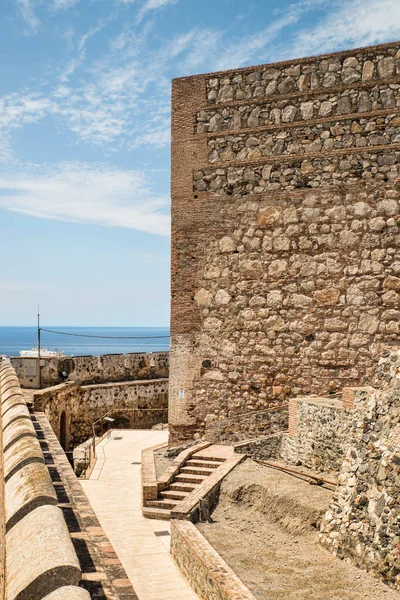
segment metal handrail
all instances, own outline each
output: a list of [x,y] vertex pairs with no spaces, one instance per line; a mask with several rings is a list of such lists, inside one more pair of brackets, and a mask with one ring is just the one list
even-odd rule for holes
[[[101,437],[103,437],[103,423],[106,417],[116,412],[134,412],[134,417],[133,419],[135,424],[135,411],[141,411],[139,412],[150,411],[155,411],[162,412],[162,419],[161,421],[163,430],[164,424],[164,412],[168,411],[168,408],[139,408],[115,408],[111,409],[103,415],[98,419],[92,423],[93,441],[92,440],[93,450],[93,457],[96,458],[96,432],[95,428],[98,423],[102,423],[102,433]],[[110,429],[110,425],[108,424],[107,433]],[[135,429],[135,427],[132,428]]]

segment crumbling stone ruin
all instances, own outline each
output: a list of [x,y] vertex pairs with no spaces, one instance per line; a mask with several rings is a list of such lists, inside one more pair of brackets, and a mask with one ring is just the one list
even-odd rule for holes
[[377,388],[369,392],[362,390],[355,395],[354,412],[348,442],[347,452],[338,480],[338,486],[331,506],[325,517],[321,530],[321,539],[325,545],[341,558],[350,557],[355,564],[371,572],[399,590],[400,586],[400,514],[399,505],[400,483],[400,350],[392,353],[388,352],[379,362],[375,384]]
[[172,107],[172,274],[170,416],[171,445],[200,436],[212,422],[279,405],[297,395],[337,393],[344,387],[370,384],[383,346],[398,341],[400,273],[399,250],[400,42],[323,56],[178,79],[173,82]]

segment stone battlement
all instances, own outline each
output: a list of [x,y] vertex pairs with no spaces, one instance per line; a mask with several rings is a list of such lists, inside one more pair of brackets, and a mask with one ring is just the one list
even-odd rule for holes
[[169,365],[169,352],[153,352],[151,353],[112,354],[97,356],[82,356],[41,358],[39,371],[38,359],[33,357],[11,357],[10,361],[16,372],[22,387],[35,389],[53,386],[63,382],[62,372],[65,372],[69,380],[84,384],[124,381],[130,381],[138,379],[151,379],[163,377],[168,377]]
[[137,381],[95,384],[83,386],[73,382],[66,383],[40,390],[34,392],[33,399],[34,409],[45,413],[64,449],[68,450],[85,441],[93,435],[93,423],[108,413],[115,419],[114,428],[127,428],[149,429],[160,423],[168,423],[168,379],[146,379]]
[[2,543],[5,560],[5,577],[3,582],[6,600],[40,600],[45,598],[86,600],[90,598],[89,594],[83,589],[76,587],[81,579],[81,569],[61,509],[57,507],[57,497],[23,396],[14,369],[7,364],[0,368],[0,385],[2,444],[1,453],[4,470],[4,512],[2,512]]

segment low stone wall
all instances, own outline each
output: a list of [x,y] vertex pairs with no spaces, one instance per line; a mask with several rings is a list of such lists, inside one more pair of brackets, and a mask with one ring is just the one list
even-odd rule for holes
[[400,590],[400,549],[399,508],[400,480],[399,476],[400,454],[400,349],[387,354],[379,361],[375,390],[360,389],[354,396],[354,405],[356,417],[351,422],[348,448],[339,478],[339,485],[321,528],[321,542],[336,555],[343,558],[348,557],[358,566],[365,569],[395,589]]
[[[5,486],[3,500],[5,509],[2,515],[2,528],[5,532],[6,563],[5,568],[6,600],[40,600],[66,586],[72,586],[74,591],[81,578],[81,569],[61,510],[56,506],[57,498],[19,383],[14,369],[9,364],[0,366],[0,398],[1,402],[2,454]],[[89,599],[88,593],[77,592],[76,599]],[[64,599],[68,596],[60,591],[56,597]]]
[[207,448],[211,445],[211,442],[204,442],[200,443],[197,443],[182,451],[176,457],[169,466],[160,477],[158,480],[158,491],[166,490],[172,482],[175,476],[179,473],[181,468],[184,466],[185,462],[198,452]]
[[354,388],[346,387],[339,398],[319,397],[311,396],[289,399],[289,429],[288,433],[282,431],[271,435],[255,437],[236,443],[234,447],[236,453],[245,453],[252,457],[264,459],[282,459],[289,464],[302,465],[313,470],[325,472],[338,473],[341,469],[344,458],[348,448],[350,431],[354,416],[353,412],[355,400],[361,392],[369,393],[373,388],[367,387]]
[[352,414],[344,409],[342,401],[328,398],[304,397],[289,400],[289,434],[282,437],[280,456],[289,463],[303,465],[311,469],[324,472],[339,472],[347,449]]
[[143,506],[146,506],[147,501],[153,501],[158,499],[158,485],[154,455],[154,451],[168,446],[165,442],[145,449],[141,452],[142,463],[141,471],[142,487],[142,494]]
[[222,480],[240,463],[247,457],[245,456],[232,455],[223,462],[212,474],[207,477],[187,496],[176,505],[171,511],[171,518],[181,520],[189,520],[195,523],[208,520],[218,501],[219,493]]
[[282,443],[282,439],[285,434],[279,433],[273,435],[247,440],[234,445],[234,450],[236,453],[245,454],[254,458],[267,459],[280,457]]
[[20,357],[11,357],[11,363],[16,371],[19,380],[22,387],[35,389],[57,385],[65,380],[60,373],[65,372],[71,381],[83,384],[151,379],[164,378],[168,377],[169,369],[169,352],[155,352],[153,353],[112,354],[111,355],[40,358],[40,371],[38,358]]
[[205,439],[214,443],[225,444],[233,444],[251,438],[280,432],[288,430],[288,404],[269,409],[242,414],[229,419],[212,421],[207,424],[205,432]]
[[[167,423],[168,395],[168,379],[153,379],[128,382],[101,384],[82,386],[76,383],[66,383],[39,391],[34,394],[34,408],[45,413],[64,449],[71,449],[85,441],[93,435],[93,423],[111,410],[110,416],[115,419],[113,425],[118,428],[128,428],[148,429],[161,422]],[[101,427],[95,433],[101,435]]]
[[202,600],[256,600],[253,595],[216,551],[212,547],[191,522],[171,520],[171,553],[187,581]]

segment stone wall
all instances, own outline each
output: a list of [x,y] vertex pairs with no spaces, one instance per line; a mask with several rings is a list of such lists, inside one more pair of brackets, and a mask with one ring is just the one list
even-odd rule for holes
[[267,436],[261,436],[263,437],[249,439],[234,445],[234,453],[247,454],[247,456],[259,459],[273,459],[280,458],[280,454],[282,445],[282,439],[285,434],[281,433],[278,433]]
[[288,409],[287,405],[283,405],[274,409],[247,413],[230,419],[222,420],[216,419],[207,423],[205,430],[205,439],[210,442],[231,445],[243,440],[263,435],[265,436],[280,432],[288,431]]
[[338,488],[321,528],[321,542],[341,558],[349,557],[358,566],[369,571],[376,576],[382,578],[384,582],[400,590],[400,514],[399,506],[400,475],[400,349],[392,353],[388,352],[380,361],[377,369],[376,390],[369,392],[361,389],[355,397],[355,415],[351,425],[349,446],[339,479]]
[[196,593],[203,600],[257,600],[249,590],[191,522],[178,520],[171,520],[171,554],[182,572],[185,578]]
[[400,42],[324,56],[174,80],[172,94],[172,268],[170,418],[171,444],[202,435],[207,422],[282,404],[288,397],[312,394],[322,395],[370,382],[383,345],[395,342],[400,332],[399,198],[400,129]]
[[302,465],[313,470],[336,473],[340,471],[349,444],[349,431],[353,417],[352,413],[344,410],[342,401],[326,398],[318,398],[309,397],[291,399],[289,403],[290,407],[290,423],[289,434],[283,436],[280,451],[280,456],[289,463],[296,465]]
[[[112,426],[118,428],[128,428],[148,429],[157,424],[167,422],[168,400],[168,379],[155,379],[138,381],[80,386],[76,383],[67,383],[35,392],[34,397],[34,409],[45,413],[53,429],[65,450],[71,449],[85,441],[93,434],[93,423],[110,411],[110,416],[115,419]],[[101,425],[96,428],[96,435],[101,434]]]
[[40,374],[38,366],[38,359],[26,357],[11,357],[11,362],[17,373],[20,382],[23,387],[37,389],[56,385],[63,382],[62,372],[66,373],[69,380],[85,384],[115,381],[131,381],[141,379],[154,379],[168,377],[169,365],[169,352],[156,352],[152,353],[112,354],[111,355],[40,358]]
[[1,455],[2,461],[2,480],[4,477],[4,496],[0,504],[5,507],[0,516],[1,520],[2,542],[5,546],[1,554],[1,573],[5,573],[5,584],[1,582],[1,597],[10,600],[40,600],[52,593],[57,593],[59,598],[73,597],[79,600],[90,600],[90,594],[77,586],[81,579],[81,568],[61,509],[57,506],[58,500],[28,409],[14,370],[10,365],[0,365],[0,387],[2,443]]

